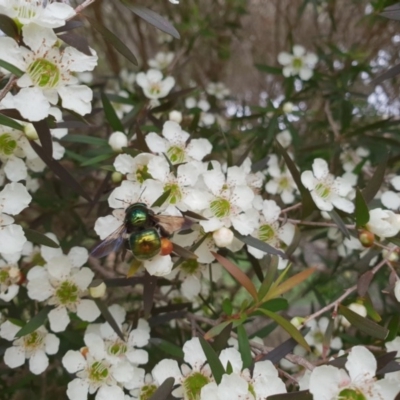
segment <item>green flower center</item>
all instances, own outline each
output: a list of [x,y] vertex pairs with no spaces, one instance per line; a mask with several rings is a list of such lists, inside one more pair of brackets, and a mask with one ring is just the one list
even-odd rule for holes
[[205,376],[199,372],[196,372],[191,375],[184,380],[183,386],[185,393],[185,399],[190,400],[199,400],[200,398],[200,394],[201,390],[206,384],[210,382],[210,380]]
[[108,349],[108,353],[115,356],[119,356],[125,354],[127,351],[127,345],[124,343],[113,343]]
[[282,177],[279,181],[279,186],[281,190],[284,190],[290,188],[289,179],[286,177]]
[[45,59],[37,59],[30,64],[27,71],[32,80],[33,84],[42,88],[53,88],[59,83],[60,79],[60,72],[57,66],[49,61]]
[[7,269],[4,268],[0,270],[0,283],[6,283],[7,280],[9,276],[8,269]]
[[40,347],[43,342],[44,338],[44,334],[40,332],[36,331],[33,332],[25,336],[24,337],[24,345],[26,349],[31,350],[35,349],[39,347]]
[[103,362],[97,361],[91,365],[89,372],[89,379],[94,382],[104,382],[107,378],[109,374],[109,372],[107,366],[102,363]]
[[181,163],[185,161],[185,150],[177,146],[171,146],[167,151],[167,155],[172,164],[177,164]]
[[199,264],[197,260],[187,260],[181,264],[180,268],[189,275],[192,275],[197,272],[198,268],[199,268]]
[[56,295],[60,303],[64,305],[77,302],[78,297],[78,292],[79,290],[75,283],[73,283],[69,281],[63,281],[57,291],[56,290]]
[[261,225],[259,229],[259,239],[264,242],[269,242],[275,239],[276,233],[272,226],[270,225]]
[[325,199],[329,197],[331,193],[331,189],[330,187],[323,184],[324,183],[319,183],[315,186],[315,190],[318,195],[322,198]]
[[142,385],[141,391],[139,396],[139,400],[146,400],[150,398],[154,393],[157,389],[157,386],[155,385],[144,385],[143,387]]
[[218,218],[222,218],[230,215],[230,203],[227,199],[219,198],[211,202],[210,206],[211,210],[216,217]]
[[297,69],[301,69],[303,66],[303,62],[302,58],[296,57],[295,57],[292,62],[292,66]]
[[[16,2],[14,1],[13,9],[17,14],[17,18],[30,19],[34,18],[36,15],[37,6],[42,7],[42,4],[38,2],[34,2],[34,6],[29,2],[24,1],[22,2],[17,0]],[[23,3],[22,5],[20,4]]]
[[170,194],[168,200],[170,204],[177,204],[182,198],[182,194],[179,185],[175,183],[171,183],[166,185],[165,184],[164,190],[165,192],[170,190]]
[[338,399],[343,400],[366,400],[366,398],[360,391],[353,389],[343,389],[339,394]]
[[157,95],[161,93],[161,87],[159,82],[155,83],[151,83],[150,87],[149,92],[154,95]]
[[148,166],[146,165],[143,166],[137,169],[136,174],[136,178],[139,183],[143,183],[146,179],[151,179],[152,177],[150,173],[148,171]]
[[0,136],[0,152],[8,156],[14,153],[14,149],[15,150],[17,146],[17,142],[12,138],[10,134],[5,133],[1,135]]

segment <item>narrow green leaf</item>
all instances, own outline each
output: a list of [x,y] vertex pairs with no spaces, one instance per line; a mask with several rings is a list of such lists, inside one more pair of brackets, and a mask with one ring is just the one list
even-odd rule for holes
[[400,316],[398,315],[393,315],[390,320],[388,324],[388,327],[389,333],[386,339],[386,341],[391,341],[395,339],[398,336],[400,324]]
[[55,242],[47,236],[41,233],[31,229],[25,228],[24,231],[27,240],[33,243],[40,245],[42,245],[53,248],[57,248],[61,247]]
[[152,338],[151,340],[150,338],[150,343],[164,352],[169,355],[173,357],[179,358],[183,358],[184,354],[182,348],[174,344],[163,339],[157,338]]
[[261,308],[274,312],[276,312],[288,309],[289,305],[288,301],[286,299],[282,298],[276,298],[269,300],[260,305],[260,309]]
[[109,324],[117,335],[121,338],[121,340],[125,341],[124,335],[123,335],[119,326],[110,312],[107,306],[101,299],[96,298],[92,299],[94,300],[101,313],[103,317]]
[[168,377],[157,389],[148,399],[149,400],[166,400],[169,398],[173,388],[175,381],[176,380],[172,377]]
[[387,337],[389,331],[385,328],[372,321],[365,318],[351,310],[347,307],[339,304],[339,311],[350,323],[352,325],[361,331],[375,338],[383,340]]
[[19,37],[19,32],[18,27],[14,20],[6,15],[2,14],[0,14],[0,30],[6,35],[12,38],[17,41]]
[[153,207],[159,207],[163,205],[166,200],[167,200],[171,193],[171,189],[170,189],[166,191],[150,206]]
[[43,150],[49,159],[53,159],[53,142],[51,133],[48,124],[46,120],[40,120],[42,121],[33,122],[33,126],[34,126],[38,135]]
[[267,65],[259,64],[255,64],[255,66],[259,71],[268,73],[276,75],[281,75],[282,73],[282,68],[269,66]]
[[303,186],[301,179],[301,175],[295,164],[284,148],[280,144],[276,139],[275,143],[278,153],[283,157],[288,168],[300,192],[302,199],[302,217],[304,218],[311,214],[314,209],[316,208],[313,200],[309,191]]
[[369,216],[369,210],[365,200],[359,188],[356,189],[355,208],[356,226],[359,228],[365,226],[368,222],[370,217]]
[[344,222],[337,212],[334,210],[328,212],[334,222],[335,222],[339,229],[343,234],[346,238],[350,239],[350,234]]
[[113,107],[106,94],[103,92],[101,95],[102,102],[106,118],[113,130],[114,131],[124,132],[124,128]]
[[94,19],[84,16],[89,22],[91,26],[101,34],[104,39],[109,43],[122,55],[135,65],[138,65],[137,59],[130,50],[116,35],[103,25],[99,23]]
[[69,134],[60,139],[63,141],[75,143],[81,143],[93,145],[105,145],[107,144],[107,140],[98,137],[74,134]]
[[258,298],[263,299],[268,292],[273,282],[277,272],[278,268],[279,259],[275,256],[276,257],[271,257],[271,260],[267,268],[267,273],[258,291]]
[[206,356],[208,362],[213,375],[216,382],[218,385],[221,381],[222,377],[225,372],[224,368],[218,356],[214,350],[211,346],[203,337],[199,337],[200,343]]
[[287,259],[287,255],[282,251],[275,248],[270,245],[269,244],[262,241],[249,235],[250,236],[245,236],[235,231],[234,234],[239,240],[248,245],[269,254],[279,255],[282,259]]
[[88,160],[84,161],[81,165],[83,168],[83,166],[87,166],[94,165],[111,158],[114,156],[114,153],[108,153],[104,154],[101,154]]
[[48,306],[45,306],[39,313],[32,318],[16,333],[15,337],[17,338],[28,335],[29,334],[33,332],[37,329],[44,324],[50,311],[52,307]]
[[399,3],[386,7],[380,14],[380,15],[389,19],[400,20],[400,3]]
[[208,340],[220,334],[226,327],[232,323],[231,321],[225,321],[215,326],[208,331],[204,336],[205,339]]
[[383,162],[379,164],[375,171],[373,175],[369,180],[367,185],[362,191],[363,198],[364,198],[366,203],[368,204],[373,200],[375,196],[378,192],[381,187],[383,180],[384,180],[385,172],[387,165],[388,156],[386,156]]
[[173,26],[170,22],[153,11],[145,7],[137,5],[133,5],[129,4],[127,0],[123,0],[123,4],[131,11],[139,17],[154,26],[158,29],[176,38],[176,39],[180,39],[180,34]]
[[9,63],[5,61],[0,59],[0,67],[2,67],[5,69],[18,77],[20,77],[25,74],[24,73],[23,71]]
[[308,344],[298,329],[291,323],[287,320],[281,316],[271,311],[263,309],[260,308],[259,310],[277,323],[299,344],[303,347],[308,351],[310,351],[309,345]]
[[16,121],[4,115],[0,114],[0,125],[9,127],[17,130],[24,131],[24,127]]
[[226,324],[227,320],[221,324],[219,324],[224,326],[222,330],[215,336],[212,345],[213,349],[219,354],[223,349],[227,348],[231,333],[232,329],[232,323],[228,321],[228,324]]
[[243,363],[243,368],[249,368],[251,365],[253,361],[251,353],[251,350],[249,342],[248,335],[243,325],[239,325],[237,328],[238,336],[239,352],[240,352]]
[[231,300],[229,298],[225,298],[222,303],[222,309],[225,314],[229,316],[230,315],[231,315],[233,310],[233,306]]
[[62,40],[67,44],[72,47],[76,48],[79,51],[89,56],[92,56],[92,53],[90,49],[88,40],[84,37],[76,34],[68,32],[69,33],[63,33],[58,35],[58,38]]

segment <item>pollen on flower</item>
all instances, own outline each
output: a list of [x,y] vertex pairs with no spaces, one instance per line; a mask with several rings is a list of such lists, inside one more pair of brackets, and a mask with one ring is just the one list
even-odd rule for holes
[[107,378],[109,374],[109,372],[107,366],[103,364],[103,363],[99,361],[95,361],[91,366],[89,372],[89,379],[94,382],[104,382]]

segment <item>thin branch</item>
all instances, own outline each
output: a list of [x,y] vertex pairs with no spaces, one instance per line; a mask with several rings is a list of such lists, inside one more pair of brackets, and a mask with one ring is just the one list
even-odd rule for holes
[[82,12],[82,11],[96,1],[94,0],[85,0],[82,4],[76,7],[75,10],[76,14],[78,14]]
[[281,215],[282,213],[286,213],[288,212],[302,207],[302,203],[300,203],[302,202],[298,203],[294,205],[293,205],[281,210]]
[[[314,226],[319,227],[336,227],[337,229],[337,224],[329,222],[322,222],[306,221],[291,219],[279,218],[280,221],[283,221],[292,223],[296,225]],[[344,225],[349,229],[356,229],[356,225]]]
[[7,93],[11,90],[15,83],[18,78],[14,75],[12,74],[9,79],[7,83],[3,89],[0,93],[0,101],[5,97]]
[[340,134],[338,125],[334,120],[330,109],[330,105],[329,102],[326,102],[324,108],[324,110],[330,126],[334,134],[336,140],[340,138]]

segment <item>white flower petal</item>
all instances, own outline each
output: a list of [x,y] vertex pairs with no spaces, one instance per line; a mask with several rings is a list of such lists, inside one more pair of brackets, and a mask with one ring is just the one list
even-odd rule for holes
[[16,368],[24,364],[25,360],[25,352],[22,347],[18,346],[13,346],[11,347],[6,349],[5,353],[4,354],[4,360],[5,364],[11,368]]
[[43,350],[38,350],[30,357],[29,364],[29,368],[32,373],[36,375],[38,375],[45,371],[48,367],[49,361],[47,356]]
[[77,308],[77,313],[78,317],[85,321],[92,322],[96,320],[100,315],[101,313],[99,309],[94,301],[89,299],[82,299],[78,305]]
[[62,359],[62,363],[64,367],[68,372],[72,374],[84,369],[86,365],[86,360],[79,350],[78,351],[68,350],[66,354],[64,355]]
[[70,319],[67,311],[65,307],[63,306],[59,306],[49,312],[48,316],[50,324],[50,327],[53,332],[60,332],[65,331],[65,330],[68,325],[70,321]]
[[67,394],[67,395],[70,400],[87,400],[88,393],[89,389],[89,383],[81,379],[77,378],[68,383]]
[[62,105],[66,108],[76,112],[80,115],[85,115],[91,112],[91,102],[93,98],[93,94],[92,90],[88,87],[84,85],[70,85],[68,86],[62,86],[57,89],[60,96],[62,100]]

